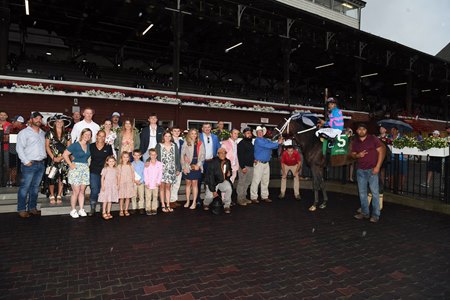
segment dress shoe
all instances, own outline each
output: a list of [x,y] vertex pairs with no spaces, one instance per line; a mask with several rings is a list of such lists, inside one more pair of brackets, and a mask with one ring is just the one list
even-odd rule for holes
[[267,198],[265,199],[263,199],[261,200],[267,203],[271,203],[273,201],[271,199]]
[[225,207],[224,210],[225,215],[226,214],[230,214],[231,212],[231,208],[229,207]]
[[251,202],[254,204],[258,204],[259,202],[260,201],[256,199],[252,199]]
[[141,208],[143,209],[139,209],[139,214],[141,215],[145,215],[146,214],[145,209]]
[[247,202],[245,200],[241,199],[237,201],[237,204],[241,206],[246,206],[247,204]]
[[247,199],[243,199],[243,201],[244,201],[248,204],[252,204],[253,202],[249,199],[245,198]]
[[136,209],[132,209],[128,212],[132,215],[136,214]]
[[41,211],[36,209],[37,208],[34,208],[30,210],[29,213],[30,214],[34,216],[41,216]]
[[27,218],[31,216],[30,215],[27,211],[21,211],[18,213],[19,217],[23,218]]

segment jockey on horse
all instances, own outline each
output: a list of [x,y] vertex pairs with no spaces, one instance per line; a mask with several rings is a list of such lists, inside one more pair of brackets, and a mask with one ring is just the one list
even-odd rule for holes
[[331,147],[333,146],[333,142],[336,137],[341,135],[341,134],[344,129],[344,123],[343,114],[341,110],[337,106],[337,101],[331,97],[326,100],[327,105],[328,115],[327,121],[321,120],[319,122],[319,127],[323,127],[315,132],[317,137],[321,136],[326,138],[330,140],[329,146]]

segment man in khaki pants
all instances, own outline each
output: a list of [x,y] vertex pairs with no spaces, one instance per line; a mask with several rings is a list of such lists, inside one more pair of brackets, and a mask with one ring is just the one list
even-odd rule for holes
[[287,148],[283,152],[281,160],[282,176],[281,185],[281,189],[279,197],[280,199],[284,199],[285,197],[286,186],[288,173],[292,172],[294,179],[294,194],[296,199],[299,200],[301,199],[300,195],[299,178],[299,173],[301,169],[301,160],[300,155],[297,150],[293,148],[292,141],[287,139],[283,145]]
[[251,201],[254,203],[259,203],[258,198],[258,188],[261,183],[261,198],[263,202],[269,203],[273,201],[269,197],[269,192],[268,187],[270,179],[270,167],[269,162],[271,158],[272,150],[277,149],[279,145],[283,142],[282,137],[277,142],[273,142],[268,140],[264,137],[267,131],[265,127],[258,126],[254,132],[257,137],[254,143],[254,169],[253,178],[251,186]]

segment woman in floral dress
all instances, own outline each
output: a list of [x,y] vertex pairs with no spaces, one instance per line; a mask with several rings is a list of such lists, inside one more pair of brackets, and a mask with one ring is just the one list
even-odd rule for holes
[[117,160],[117,149],[115,149],[115,141],[117,137],[117,133],[116,130],[113,129],[111,120],[110,119],[106,119],[100,129],[104,131],[106,135],[105,142],[106,144],[111,146],[113,150],[113,153]]
[[[50,204],[61,204],[64,184],[67,184],[68,166],[65,162],[62,155],[66,149],[71,143],[70,133],[65,130],[70,124],[70,118],[64,115],[55,115],[49,120],[48,124],[51,129],[46,134],[46,151],[48,155],[48,161],[46,174],[48,179],[48,186],[50,197],[49,195]],[[56,183],[58,186],[56,200],[55,199],[55,187]]]
[[172,142],[172,136],[170,131],[166,131],[163,135],[162,142],[157,144],[156,149],[158,159],[163,165],[163,172],[162,179],[160,187],[160,196],[162,207],[162,212],[172,212],[173,210],[170,206],[171,191],[171,187],[176,181],[177,176],[181,173],[180,157],[178,147],[175,143]]

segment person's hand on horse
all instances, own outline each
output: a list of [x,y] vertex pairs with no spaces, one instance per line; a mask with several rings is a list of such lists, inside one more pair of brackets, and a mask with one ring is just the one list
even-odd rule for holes
[[278,144],[282,144],[284,141],[283,137],[281,135],[278,139]]

